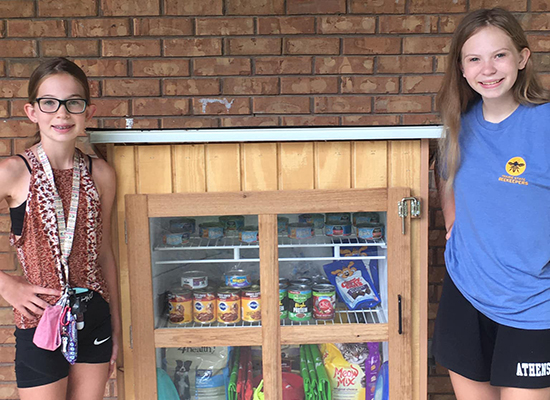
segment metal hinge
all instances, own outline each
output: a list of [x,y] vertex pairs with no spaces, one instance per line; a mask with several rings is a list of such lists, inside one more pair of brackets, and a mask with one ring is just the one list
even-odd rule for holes
[[402,234],[405,234],[405,219],[409,214],[407,205],[407,201],[410,201],[410,218],[420,218],[421,214],[421,201],[414,197],[404,197],[398,204],[398,214],[402,219]]
[[127,244],[128,243],[127,228],[126,220],[124,220],[124,230],[125,244]]

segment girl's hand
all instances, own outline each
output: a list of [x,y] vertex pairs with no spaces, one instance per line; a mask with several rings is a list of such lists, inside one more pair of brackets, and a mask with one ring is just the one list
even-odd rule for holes
[[32,318],[31,312],[36,315],[42,315],[45,308],[50,304],[37,296],[40,294],[44,295],[61,296],[62,292],[58,290],[29,284],[23,276],[13,276],[6,274],[3,277],[0,288],[0,294],[8,303],[25,317]]

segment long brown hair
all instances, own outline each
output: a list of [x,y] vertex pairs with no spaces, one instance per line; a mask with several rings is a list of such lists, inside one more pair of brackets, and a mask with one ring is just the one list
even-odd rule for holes
[[[29,79],[28,90],[28,102],[32,104],[36,101],[38,90],[43,80],[52,75],[64,73],[70,75],[80,83],[84,91],[84,97],[89,104],[91,100],[90,89],[87,77],[81,68],[71,61],[62,57],[58,57],[44,61],[34,70]],[[34,135],[32,144],[37,144],[40,140],[40,132],[38,132]]]
[[[525,48],[530,49],[525,33],[519,23],[511,13],[500,8],[477,10],[465,16],[456,29],[453,36],[448,56],[448,63],[444,79],[436,99],[436,104],[444,125],[444,136],[439,142],[439,160],[438,164],[446,183],[445,189],[451,189],[460,164],[459,136],[461,127],[461,116],[475,102],[482,97],[472,89],[462,75],[461,66],[461,53],[464,43],[473,35],[483,28],[489,26],[497,27],[503,31],[510,37],[518,52]],[[550,95],[542,86],[536,74],[531,58],[529,58],[524,69],[518,71],[518,76],[511,90],[516,101],[521,104],[541,104],[550,101]]]

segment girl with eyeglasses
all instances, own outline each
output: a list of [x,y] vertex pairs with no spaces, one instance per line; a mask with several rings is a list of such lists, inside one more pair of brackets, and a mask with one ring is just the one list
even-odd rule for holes
[[[54,58],[41,63],[31,75],[28,88],[28,102],[24,108],[29,120],[38,125],[37,142],[21,154],[0,161],[0,201],[6,200],[10,209],[11,225],[10,242],[15,247],[22,268],[23,276],[0,272],[0,295],[14,308],[16,331],[16,376],[20,399],[61,399],[98,400],[103,398],[105,385],[114,368],[121,329],[116,266],[111,244],[110,225],[116,185],[114,170],[103,160],[84,155],[76,146],[77,138],[85,135],[85,127],[97,108],[91,103],[87,77],[77,65],[64,58]],[[71,293],[70,313],[75,312],[70,326],[77,327],[77,351],[71,353],[70,338],[61,336],[61,345],[54,351],[35,346],[35,332],[43,313],[66,293]]]

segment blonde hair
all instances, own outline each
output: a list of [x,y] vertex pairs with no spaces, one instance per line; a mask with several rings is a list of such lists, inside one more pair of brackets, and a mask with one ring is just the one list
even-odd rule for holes
[[[498,27],[510,37],[518,52],[529,46],[525,33],[519,23],[511,13],[500,8],[477,10],[465,16],[456,29],[453,36],[448,56],[448,63],[443,82],[436,99],[436,105],[442,119],[444,127],[444,133],[439,142],[439,149],[438,166],[446,182],[445,189],[452,188],[456,174],[460,165],[460,157],[459,136],[461,128],[461,115],[482,96],[473,90],[462,76],[461,65],[461,53],[464,43],[473,35],[483,28],[490,26]],[[542,104],[550,101],[550,93],[543,88],[536,74],[530,57],[524,69],[518,71],[518,76],[511,90],[516,101],[521,104]]]

